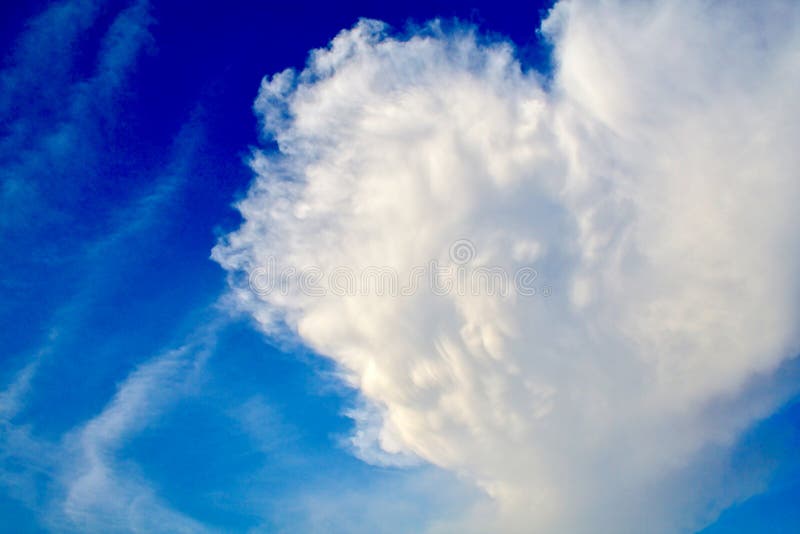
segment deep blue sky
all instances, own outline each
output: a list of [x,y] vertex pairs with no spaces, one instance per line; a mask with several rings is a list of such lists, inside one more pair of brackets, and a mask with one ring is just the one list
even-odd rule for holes
[[[168,375],[166,388],[179,392],[141,405],[129,428],[104,449],[118,477],[131,477],[157,497],[161,506],[225,532],[306,524],[306,501],[327,499],[333,509],[321,521],[339,522],[341,514],[366,525],[374,519],[357,503],[379,494],[388,496],[377,508],[412,525],[473,497],[467,488],[438,497],[437,485],[458,486],[447,474],[421,468],[406,470],[372,467],[353,457],[342,444],[353,424],[343,413],[356,402],[353,394],[329,379],[326,362],[295,347],[273,347],[243,318],[221,319],[214,306],[226,288],[224,273],[208,256],[218,236],[239,226],[239,216],[230,204],[245,193],[252,175],[243,160],[260,139],[252,107],[262,76],[291,67],[302,67],[309,50],[326,44],[339,30],[352,26],[359,17],[379,18],[398,28],[435,17],[457,18],[514,41],[525,64],[547,70],[547,52],[534,31],[548,2],[349,2],[293,3],[230,1],[222,2],[154,2],[147,9],[128,11],[131,2],[107,2],[88,18],[91,2],[6,2],[0,9],[0,37],[4,54],[0,104],[1,129],[0,294],[0,390],[6,390],[0,421],[0,532],[35,532],[63,524],[55,508],[74,459],[85,460],[75,436],[102,413],[137,368],[178,347],[189,347],[175,359],[180,369],[202,368]],[[800,531],[800,481],[797,462],[799,407],[794,403],[744,437],[737,456],[743,463],[765,457],[778,462],[778,476],[764,494],[727,511],[707,533]],[[410,475],[425,471],[430,483],[419,488]]]

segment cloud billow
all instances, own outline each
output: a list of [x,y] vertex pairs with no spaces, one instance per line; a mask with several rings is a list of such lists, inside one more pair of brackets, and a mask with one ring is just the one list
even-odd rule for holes
[[[788,391],[777,376],[753,388],[798,353],[798,226],[800,109],[793,96],[800,84],[800,5],[778,1],[749,5],[703,2],[587,2],[559,1],[543,23],[542,34],[552,42],[555,66],[550,82],[519,64],[509,43],[487,40],[468,28],[443,29],[436,23],[397,37],[378,21],[365,20],[338,35],[327,48],[313,51],[303,72],[284,71],[264,80],[255,108],[277,149],[257,151],[251,160],[256,179],[239,207],[245,222],[214,249],[213,257],[231,273],[233,294],[270,335],[291,335],[338,364],[344,379],[362,394],[369,414],[353,416],[363,424],[354,447],[367,460],[403,464],[413,457],[462,474],[492,497],[492,509],[476,507],[468,523],[477,530],[565,532],[641,532],[689,531],[705,525],[725,506],[758,490],[762,479],[752,472],[731,479],[725,453],[744,429],[779,406]],[[546,298],[420,290],[398,298],[366,293],[252,292],[246,274],[277,257],[283,266],[360,269],[384,265],[403,276],[432,260],[448,261],[449,247],[460,238],[475,244],[474,267],[497,266],[511,273],[531,265],[553,293]]]

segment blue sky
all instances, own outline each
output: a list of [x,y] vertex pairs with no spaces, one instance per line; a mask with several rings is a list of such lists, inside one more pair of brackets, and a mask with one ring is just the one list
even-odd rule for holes
[[[76,1],[7,3],[0,8],[2,49],[6,51],[0,77],[1,287],[0,430],[0,532],[218,531],[231,532],[416,532],[426,525],[458,516],[485,499],[468,478],[423,461],[404,467],[373,465],[357,457],[348,441],[357,428],[349,414],[364,402],[359,393],[339,380],[336,365],[296,340],[270,338],[259,331],[253,319],[231,305],[225,269],[209,257],[213,246],[243,222],[233,204],[246,196],[254,174],[246,162],[254,145],[275,149],[252,110],[262,78],[290,67],[303,70],[309,51],[326,45],[340,30],[351,27],[362,17],[380,19],[397,28],[435,18],[457,18],[493,40],[509,40],[524,68],[551,74],[550,48],[536,31],[550,3],[376,2],[301,3],[231,1],[222,3]],[[731,505],[703,533],[800,531],[800,405],[789,394],[778,409],[738,434],[731,455],[733,473],[766,470],[758,494]],[[797,383],[797,361],[789,360],[778,370],[789,384]]]

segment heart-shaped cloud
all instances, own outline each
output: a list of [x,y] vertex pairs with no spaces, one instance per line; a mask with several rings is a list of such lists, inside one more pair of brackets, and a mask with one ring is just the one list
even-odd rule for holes
[[401,464],[419,459],[458,472],[487,491],[498,508],[471,521],[477,531],[604,532],[668,532],[699,527],[728,503],[755,490],[758,477],[725,478],[725,451],[749,424],[771,412],[790,390],[770,374],[798,353],[800,150],[800,103],[800,4],[789,2],[735,3],[559,1],[541,30],[553,46],[554,70],[548,78],[520,66],[510,44],[485,38],[468,28],[432,24],[395,37],[377,21],[364,20],[312,54],[303,72],[285,71],[265,80],[255,107],[277,149],[258,150],[251,161],[257,178],[239,207],[245,222],[214,249],[214,258],[230,271],[234,295],[271,335],[293,334],[313,350],[334,360],[366,401],[354,447],[369,461]]

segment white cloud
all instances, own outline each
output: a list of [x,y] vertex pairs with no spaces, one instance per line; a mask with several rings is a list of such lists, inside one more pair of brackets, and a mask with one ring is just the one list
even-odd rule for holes
[[442,31],[436,25],[402,38],[391,37],[379,22],[365,21],[338,35],[327,49],[314,51],[304,72],[286,71],[264,81],[255,107],[280,150],[256,152],[252,164],[257,176],[246,199],[239,204],[245,223],[214,250],[214,257],[232,273],[248,272],[276,257],[282,266],[361,269],[369,265],[393,267],[403,276],[432,259],[446,260],[450,243],[466,236],[477,246],[476,264],[501,266],[512,271],[532,260],[551,297],[436,296],[426,289],[398,299],[363,295],[310,297],[299,291],[256,296],[233,275],[233,291],[269,334],[280,334],[287,325],[306,345],[338,362],[345,377],[382,416],[377,425],[360,430],[389,454],[412,455],[468,477],[495,498],[496,513],[479,512],[468,523],[480,531],[600,532],[687,531],[707,523],[721,508],[759,488],[757,476],[726,479],[726,451],[741,430],[773,410],[787,392],[764,378],[798,352],[798,227],[800,110],[795,95],[800,79],[800,6],[793,2],[559,2],[542,28],[553,43],[557,67],[549,90],[515,61],[510,44],[485,42],[468,30]]

